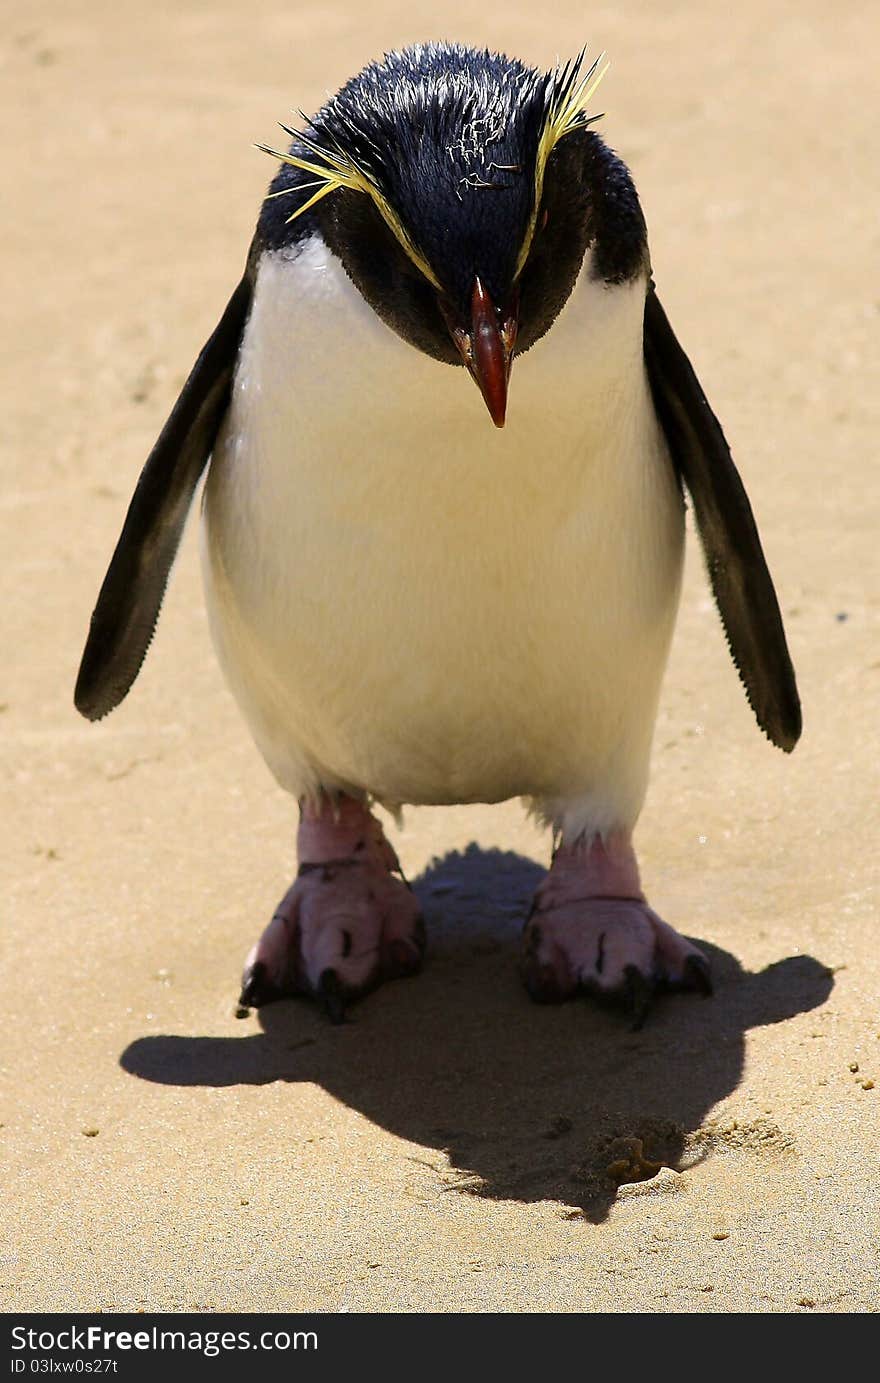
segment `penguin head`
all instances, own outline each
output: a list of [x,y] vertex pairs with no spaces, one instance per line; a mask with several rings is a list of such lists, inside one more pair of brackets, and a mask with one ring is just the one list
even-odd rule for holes
[[271,245],[319,232],[377,316],[410,344],[441,362],[465,366],[480,389],[495,426],[503,426],[512,361],[545,335],[570,295],[590,246],[595,269],[610,285],[646,269],[645,227],[627,171],[591,130],[585,106],[605,70],[601,59],[586,69],[582,57],[546,74],[500,55],[448,44],[429,44],[389,54],[348,82],[301,132],[285,128],[293,139],[264,205],[263,241]]

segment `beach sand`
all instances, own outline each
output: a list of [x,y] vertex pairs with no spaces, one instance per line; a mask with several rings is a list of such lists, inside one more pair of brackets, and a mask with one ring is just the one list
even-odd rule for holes
[[[868,3],[641,3],[596,7],[448,3],[441,24],[426,4],[183,3],[157,8],[50,0],[7,25],[2,41],[5,165],[2,549],[3,966],[6,1015],[0,1094],[4,1189],[0,1238],[0,1305],[7,1310],[502,1312],[874,1312],[880,1303],[880,968],[877,963],[878,775],[880,680],[876,359],[877,352],[876,17]],[[636,839],[652,905],[712,955],[716,997],[667,997],[637,1034],[620,1014],[585,1002],[535,1007],[517,980],[518,932],[550,845],[518,805],[410,810],[394,839],[427,909],[430,953],[422,976],[380,989],[334,1028],[308,1003],[281,1003],[240,1021],[234,1015],[241,961],[287,885],[294,865],[295,807],[272,782],[224,685],[209,645],[191,524],[145,669],[125,705],[97,727],[75,714],[71,692],[92,605],[142,461],[240,273],[270,162],[252,148],[387,47],[443,35],[494,46],[545,65],[589,42],[614,60],[600,93],[601,133],[631,164],[647,216],[658,289],[735,450],[777,584],[804,703],[805,737],[789,759],[758,733],[728,657],[692,533],[685,592],[657,728],[651,787]]]

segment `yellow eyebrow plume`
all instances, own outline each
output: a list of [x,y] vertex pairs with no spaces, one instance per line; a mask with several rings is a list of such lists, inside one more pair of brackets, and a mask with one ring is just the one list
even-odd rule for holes
[[[312,194],[288,217],[288,224],[306,213],[325,197],[342,188],[367,195],[413,264],[436,290],[443,291],[438,278],[383,192],[376,177],[334,139],[332,147],[327,148],[310,135],[282,124],[282,128],[304,152],[285,153],[260,143],[256,147],[269,155],[310,175],[311,180],[267,195],[277,197],[308,191]],[[585,49],[574,59],[558,67],[545,78],[545,110],[536,152],[534,196],[530,217],[515,267],[514,280],[519,277],[527,261],[534,238],[548,160],[559,141],[573,132],[585,128],[596,118],[587,115],[586,106],[610,66],[603,53],[582,73]]]
[[596,117],[587,116],[586,106],[610,66],[603,51],[581,77],[581,69],[586,50],[584,48],[577,58],[556,69],[550,80],[550,91],[544,125],[539,139],[535,169],[535,189],[532,213],[518,258],[514,277],[518,278],[528,258],[534,236],[543,189],[544,176],[548,160],[557,143],[568,134],[587,127]]
[[303,133],[281,126],[299,144],[303,145],[313,158],[309,159],[295,154],[283,153],[263,144],[255,145],[262,151],[311,175],[316,181],[268,195],[278,196],[312,187],[318,188],[288,219],[288,223],[298,218],[326,196],[342,187],[368,195],[409,258],[436,290],[442,287],[427,261],[418,249],[376,182],[350,155],[340,148],[328,150]]

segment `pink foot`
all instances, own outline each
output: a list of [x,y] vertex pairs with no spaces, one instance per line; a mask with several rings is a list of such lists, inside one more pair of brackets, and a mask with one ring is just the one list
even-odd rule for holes
[[333,1022],[343,1021],[346,1003],[390,978],[411,974],[420,968],[424,949],[424,927],[417,899],[402,878],[393,878],[392,871],[400,873],[399,863],[378,822],[361,802],[342,796],[335,804],[323,796],[316,808],[303,803],[298,837],[299,867],[297,879],[285,895],[266,930],[246,960],[240,1004],[256,1007],[287,995],[312,994],[321,998]]
[[622,998],[632,1009],[636,1028],[642,1025],[655,991],[665,988],[697,989],[708,995],[712,989],[707,958],[649,908],[641,891],[635,855],[628,835],[619,834],[557,849],[548,875],[538,889],[524,933],[522,972],[528,992],[539,1002],[559,1002],[584,991]]

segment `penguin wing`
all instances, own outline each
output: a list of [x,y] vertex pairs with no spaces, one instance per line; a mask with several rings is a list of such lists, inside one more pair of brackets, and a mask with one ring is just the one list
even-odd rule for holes
[[155,630],[170,570],[176,554],[197,484],[208,460],[227,407],[238,349],[250,306],[251,284],[247,272],[234,292],[214,332],[204,346],[142,470],[94,610],[73,697],[77,708],[89,720],[101,719],[123,700],[137,676]]
[[707,401],[688,358],[676,338],[652,283],[647,296],[644,331],[644,354],[654,402],[678,475],[690,494],[712,588],[732,657],[759,725],[775,745],[790,753],[802,732],[800,702],[774,586],[766,564],[752,510],[719,423]]

